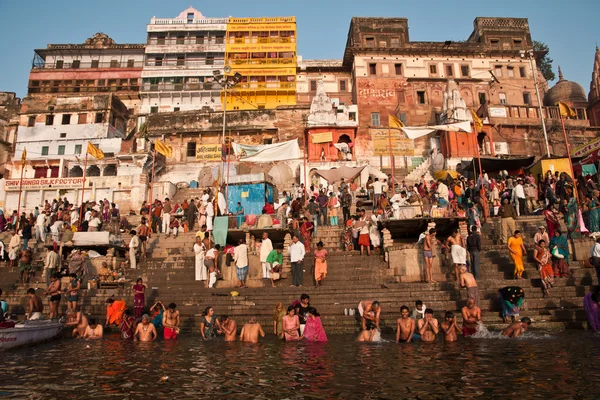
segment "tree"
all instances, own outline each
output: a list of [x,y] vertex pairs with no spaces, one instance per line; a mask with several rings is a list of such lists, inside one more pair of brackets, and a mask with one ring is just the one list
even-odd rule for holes
[[541,72],[544,77],[547,81],[553,81],[556,77],[553,71],[552,66],[553,60],[549,56],[550,51],[548,46],[544,43],[539,41],[533,41],[533,48],[535,52],[543,52],[544,55],[536,56],[536,63],[538,68]]

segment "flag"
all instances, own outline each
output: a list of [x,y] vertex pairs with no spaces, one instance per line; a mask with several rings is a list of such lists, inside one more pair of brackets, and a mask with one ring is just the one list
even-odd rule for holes
[[104,158],[104,154],[102,150],[101,150],[95,146],[90,142],[88,142],[87,150],[87,154],[89,154],[93,156],[94,158],[98,159],[102,159]]
[[21,162],[22,163],[20,164],[25,165],[26,161],[27,154],[25,146],[22,153]]
[[576,112],[570,107],[566,103],[560,102],[558,102],[559,111],[561,116],[566,118],[575,117],[577,116]]
[[161,154],[168,158],[172,157],[172,148],[171,146],[166,144],[162,141],[157,139],[154,144],[155,150],[156,151]]
[[473,121],[474,126],[477,132],[479,132],[482,130],[483,126],[483,122],[479,116],[477,115],[475,111],[471,110],[470,110],[472,115]]
[[393,115],[390,114],[388,120],[388,124],[389,128],[394,129],[399,129],[405,126],[403,122],[399,119]]

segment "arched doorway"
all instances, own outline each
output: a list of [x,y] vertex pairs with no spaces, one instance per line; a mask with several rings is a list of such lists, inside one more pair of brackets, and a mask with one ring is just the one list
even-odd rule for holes
[[80,166],[76,165],[69,171],[69,177],[83,177],[83,170]]
[[345,134],[341,134],[339,138],[337,144],[334,146],[340,151],[340,160],[346,160],[351,161],[353,156],[352,155],[352,149],[353,145],[352,140],[349,135]]
[[117,166],[114,164],[109,164],[111,165],[107,165],[104,169],[103,175],[106,176],[117,176]]
[[88,166],[87,175],[88,176],[100,176],[101,174],[100,168],[98,166],[94,165],[93,165],[89,167]]

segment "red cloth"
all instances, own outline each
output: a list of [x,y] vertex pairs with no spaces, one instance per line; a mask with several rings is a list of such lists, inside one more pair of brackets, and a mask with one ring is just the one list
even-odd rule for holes
[[358,244],[361,246],[370,246],[370,243],[369,234],[360,234],[359,237]]
[[464,338],[465,337],[467,337],[473,335],[477,332],[477,329],[475,328],[469,328],[463,325],[462,330]]
[[173,328],[165,327],[163,332],[165,341],[166,340],[175,339],[177,338],[177,329]]

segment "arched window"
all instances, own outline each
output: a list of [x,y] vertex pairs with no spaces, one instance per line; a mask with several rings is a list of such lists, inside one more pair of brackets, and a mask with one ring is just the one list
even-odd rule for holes
[[99,167],[95,165],[91,165],[93,166],[88,167],[87,174],[87,176],[100,176],[100,172],[101,172]]
[[83,170],[80,166],[76,165],[69,171],[69,177],[83,177]]
[[117,166],[114,164],[109,164],[104,169],[104,171],[103,175],[106,176],[117,176]]

